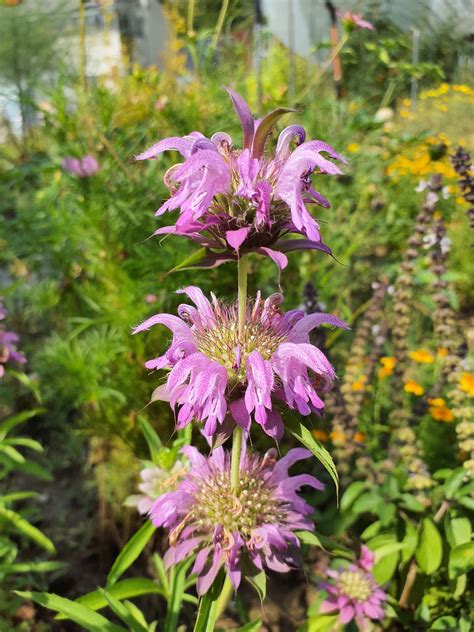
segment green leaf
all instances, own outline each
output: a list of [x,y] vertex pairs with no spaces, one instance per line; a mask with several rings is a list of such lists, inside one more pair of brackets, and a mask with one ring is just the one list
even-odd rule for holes
[[16,438],[6,439],[3,441],[3,445],[17,445],[29,448],[37,452],[43,452],[43,446],[37,441],[33,439],[26,437],[14,437]]
[[418,542],[418,533],[416,527],[409,521],[405,520],[405,534],[403,540],[404,547],[401,553],[402,562],[405,564],[412,558],[415,552]]
[[328,472],[334,482],[336,489],[336,494],[338,497],[339,489],[339,481],[336,467],[330,454],[319,441],[314,438],[309,430],[298,420],[292,415],[287,415],[285,419],[292,434],[318,459]]
[[307,545],[314,546],[324,549],[324,548],[320,540],[315,533],[308,531],[296,531],[295,534],[299,538],[300,542]]
[[13,492],[0,497],[0,502],[3,504],[14,502],[21,500],[36,498],[39,496],[39,492],[31,492],[25,491],[23,492]]
[[216,267],[221,264],[235,259],[235,257],[228,255],[219,255],[212,252],[205,248],[200,248],[170,270],[166,276],[174,273],[192,269],[208,269]]
[[338,615],[319,615],[308,620],[307,628],[307,632],[333,632],[336,628],[338,617]]
[[155,464],[158,462],[160,451],[162,447],[162,443],[157,434],[153,428],[146,419],[140,418],[138,423],[148,445],[150,452],[151,459]]
[[447,499],[452,499],[457,491],[461,486],[465,478],[467,481],[467,471],[463,466],[454,470],[451,474],[446,480],[444,484],[444,492]]
[[[114,598],[121,600],[148,594],[162,594],[162,589],[153,580],[145,578],[129,578],[116,583],[106,592]],[[98,590],[86,594],[78,598],[76,602],[94,611],[99,610],[107,606],[107,601],[102,592]],[[67,618],[63,615],[59,615],[55,619],[62,619]]]
[[7,435],[13,428],[29,419],[38,415],[46,411],[42,408],[36,408],[28,411],[24,411],[16,415],[10,417],[6,419],[0,423],[0,440],[3,440]]
[[438,569],[442,561],[443,547],[441,536],[437,528],[431,519],[425,518],[423,521],[418,546],[415,553],[416,559],[421,569],[427,574],[432,574]]
[[451,548],[453,548],[458,545],[471,541],[472,530],[471,521],[466,517],[452,518],[446,515],[444,523],[445,531],[447,540]]
[[164,626],[164,632],[175,632],[177,627],[180,613],[182,609],[182,604],[186,581],[186,574],[194,558],[191,557],[178,565],[175,569],[175,572],[171,575],[169,595],[166,616]]
[[25,459],[21,453],[13,447],[3,442],[0,446],[0,452],[6,455],[12,461],[18,464],[22,464],[25,463]]
[[197,617],[194,628],[194,632],[213,632],[217,615],[217,610],[218,600],[221,592],[224,579],[224,575],[221,571],[208,592],[200,599]]
[[403,493],[400,498],[401,500],[400,506],[412,512],[418,513],[422,513],[425,509],[421,502],[417,498],[412,495],[407,493]]
[[383,557],[374,565],[373,574],[376,580],[379,584],[383,584],[387,582],[391,579],[395,572],[397,567],[399,556],[399,552],[394,552]]
[[111,609],[128,627],[131,632],[148,632],[148,627],[136,620],[136,619],[125,605],[120,601],[114,597],[107,591],[101,588],[100,591],[103,595]]
[[155,552],[152,557],[159,578],[164,590],[166,598],[168,597],[169,591],[168,579],[167,577],[162,558]]
[[365,541],[370,539],[379,533],[382,528],[381,520],[377,520],[368,526],[361,534],[361,539]]
[[62,614],[76,623],[86,630],[93,632],[124,632],[125,629],[112,623],[102,615],[95,612],[80,604],[51,593],[47,593],[23,591],[15,591],[19,596]]
[[468,543],[461,544],[457,546],[450,551],[448,567],[448,573],[451,580],[474,569],[474,542],[466,542]]
[[32,525],[20,515],[17,513],[0,505],[0,518],[3,518],[12,524],[16,529],[19,532],[32,540],[47,551],[51,553],[55,553],[55,547],[51,540],[39,530],[39,529]]
[[245,577],[246,579],[251,586],[255,589],[262,604],[265,599],[266,595],[266,576],[264,571],[259,571],[261,572],[251,574]]
[[449,630],[453,631],[458,629],[457,622],[457,618],[450,616],[443,616],[435,620],[429,630]]
[[253,621],[248,623],[241,627],[237,628],[236,632],[258,632],[261,628],[262,624],[262,620],[261,619],[257,619]]
[[148,520],[126,544],[117,557],[108,575],[106,586],[108,590],[118,579],[133,563],[139,556],[156,530],[156,527]]
[[30,562],[6,564],[0,564],[0,573],[36,573],[51,572],[64,569],[68,566],[67,563],[56,561],[40,561],[38,562]]
[[354,502],[367,487],[367,483],[364,481],[356,481],[350,484],[343,494],[341,498],[340,504],[340,508],[341,512],[345,512],[351,507]]
[[288,113],[295,112],[295,109],[284,108],[280,107],[263,117],[258,127],[254,137],[252,152],[252,157],[258,159],[263,155],[266,141],[273,128],[282,116]]

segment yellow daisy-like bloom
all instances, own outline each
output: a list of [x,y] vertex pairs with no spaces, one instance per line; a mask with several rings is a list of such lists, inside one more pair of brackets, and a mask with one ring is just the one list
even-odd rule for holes
[[378,371],[378,378],[383,379],[388,376],[392,375],[395,366],[398,360],[394,357],[387,356],[380,358],[380,362],[382,366]]
[[429,412],[435,420],[444,422],[448,423],[453,421],[454,417],[453,413],[445,406],[434,406],[429,408]]
[[410,380],[405,383],[404,388],[405,392],[413,394],[417,396],[420,396],[424,394],[424,388],[419,384],[413,380]]
[[459,382],[459,388],[463,391],[474,397],[474,375],[470,373],[465,372],[461,374]]
[[424,349],[420,349],[409,353],[409,357],[416,362],[421,363],[434,363],[434,357],[428,350]]
[[366,386],[367,377],[363,375],[362,374],[359,378],[352,383],[351,388],[354,391],[360,391],[365,390]]
[[347,441],[347,436],[342,432],[338,431],[335,431],[331,432],[330,437],[333,443],[342,445],[346,443]]
[[445,406],[445,400],[442,398],[428,398],[428,403],[433,407],[441,407]]
[[437,349],[437,355],[440,357],[445,357],[448,355],[449,351],[449,349],[442,347],[438,348]]
[[329,435],[327,431],[323,429],[316,429],[311,431],[311,434],[318,440],[324,443],[328,441]]

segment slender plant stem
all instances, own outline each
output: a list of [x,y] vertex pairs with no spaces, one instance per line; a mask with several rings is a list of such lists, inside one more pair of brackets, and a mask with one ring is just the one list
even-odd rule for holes
[[211,45],[211,49],[215,49],[217,46],[223,26],[225,18],[228,8],[229,4],[229,0],[223,0],[217,22],[215,31],[212,40]]
[[187,32],[188,36],[192,35],[194,31],[194,18],[195,4],[195,0],[188,0],[187,24]]
[[308,93],[311,89],[315,87],[322,77],[332,65],[335,59],[336,59],[347,42],[349,38],[347,34],[344,34],[337,45],[333,50],[331,55],[321,69],[307,85],[303,91],[298,95],[296,101],[298,102],[302,100]]
[[222,590],[217,602],[216,613],[216,622],[223,615],[234,590],[232,583],[229,577],[227,576],[224,583]]
[[243,343],[245,328],[246,314],[247,292],[248,262],[247,257],[241,257],[238,261],[238,337],[241,344]]

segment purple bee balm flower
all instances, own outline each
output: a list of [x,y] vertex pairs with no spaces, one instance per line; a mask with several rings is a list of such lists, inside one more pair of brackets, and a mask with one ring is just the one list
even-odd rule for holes
[[320,612],[325,613],[338,613],[340,625],[345,625],[354,619],[361,630],[366,630],[371,620],[383,620],[384,616],[383,604],[387,598],[386,594],[376,582],[371,572],[374,564],[374,555],[366,546],[362,546],[360,559],[348,567],[335,570],[330,570],[326,573],[333,581],[329,583],[322,583],[319,587],[325,590],[329,595],[327,599],[321,603]]
[[156,499],[163,494],[168,491],[174,490],[187,472],[188,468],[182,461],[178,460],[174,464],[170,470],[156,466],[143,468],[140,473],[141,483],[137,486],[141,494],[129,496],[125,501],[124,505],[137,507],[139,514],[147,514],[152,507]]
[[25,356],[17,350],[16,345],[19,341],[19,337],[16,333],[0,329],[0,377],[3,377],[5,370],[4,365],[8,362],[15,362],[23,364],[27,361]]
[[179,318],[169,314],[156,314],[134,329],[135,334],[158,324],[167,326],[173,333],[172,343],[166,354],[148,361],[145,366],[150,369],[170,369],[166,383],[155,390],[152,398],[168,401],[172,407],[178,406],[177,427],[182,428],[194,419],[204,422],[203,433],[210,438],[227,417],[249,431],[252,416],[268,435],[278,440],[282,438],[284,428],[280,414],[275,406],[275,400],[280,400],[303,415],[322,412],[324,404],[317,393],[327,391],[335,377],[334,369],[321,351],[309,342],[309,332],[322,323],[347,328],[346,324],[336,317],[321,313],[306,315],[302,310],[294,310],[284,313],[278,308],[283,300],[282,294],[274,294],[264,301],[258,292],[255,301],[248,301],[243,338],[238,338],[238,304],[225,305],[212,294],[212,304],[197,287],[190,286],[180,291],[188,296],[197,307],[183,304],[178,307]]
[[300,545],[295,530],[314,530],[313,522],[307,517],[314,511],[296,492],[305,485],[321,491],[324,487],[315,477],[305,474],[290,477],[287,470],[293,463],[311,456],[310,452],[301,448],[291,449],[284,458],[278,460],[274,449],[269,450],[264,456],[248,453],[244,445],[241,455],[239,488],[235,493],[231,486],[231,454],[217,447],[207,459],[193,446],[185,446],[182,450],[190,462],[190,470],[175,491],[165,493],[156,500],[150,512],[150,517],[154,525],[170,528],[170,547],[164,558],[165,566],[169,567],[197,552],[193,570],[198,575],[197,590],[201,596],[208,591],[220,569],[224,566],[235,588],[239,586],[242,573],[241,562],[244,558],[258,570],[266,568],[285,573],[299,564],[298,550]]
[[82,178],[87,178],[93,176],[100,170],[100,166],[94,157],[90,155],[87,155],[81,159],[70,157],[64,158],[62,165],[64,169],[73,175]]
[[[329,208],[329,202],[313,188],[310,178],[312,174],[341,174],[340,169],[326,157],[346,162],[331,146],[321,141],[305,142],[306,132],[302,127],[292,124],[280,133],[275,151],[270,155],[265,155],[264,150],[267,138],[278,117],[291,110],[279,109],[259,121],[255,121],[244,99],[232,90],[228,90],[243,129],[243,149],[234,149],[230,135],[224,132],[215,133],[209,140],[197,131],[186,136],[165,138],[135,158],[139,160],[153,159],[164,151],[175,150],[181,154],[184,161],[171,167],[163,179],[173,195],[157,210],[156,215],[179,209],[180,215],[175,225],[157,229],[155,235],[174,233],[188,238],[209,249],[208,264],[214,266],[249,252],[256,252],[271,257],[281,269],[287,265],[286,252],[298,249],[318,249],[330,253],[330,249],[322,242],[318,224],[307,209],[307,205],[316,204]],[[291,232],[303,235],[303,239],[280,239]]]
[[346,29],[351,30],[355,28],[361,28],[370,30],[374,30],[374,25],[371,23],[363,19],[362,15],[348,11],[342,12],[338,10],[337,15],[340,19]]

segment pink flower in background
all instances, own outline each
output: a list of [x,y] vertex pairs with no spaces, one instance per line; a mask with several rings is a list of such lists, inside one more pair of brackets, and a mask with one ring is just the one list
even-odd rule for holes
[[363,19],[362,15],[348,11],[342,12],[338,10],[337,15],[340,19],[344,26],[350,29],[356,27],[370,30],[374,30],[374,25],[371,23]]
[[[19,336],[15,332],[7,331],[0,327],[0,379],[5,373],[5,369],[4,365],[8,362],[16,362],[23,365],[27,361],[25,356],[17,350],[17,344],[19,341]],[[4,320],[7,314],[7,313],[3,305],[3,301],[0,298],[0,321]]]
[[[153,159],[163,152],[171,150],[179,151],[184,161],[173,166],[166,172],[164,180],[172,195],[157,211],[156,215],[179,209],[179,216],[175,224],[158,229],[156,235],[172,233],[193,240],[209,250],[207,265],[211,266],[235,259],[242,253],[255,252],[271,257],[281,269],[287,265],[286,252],[299,249],[318,249],[330,253],[330,249],[322,242],[318,223],[308,211],[307,206],[315,204],[328,208],[330,203],[312,186],[311,175],[338,175],[342,172],[329,158],[346,162],[330,145],[321,141],[306,141],[306,131],[298,125],[292,125],[284,129],[279,136],[275,151],[266,155],[264,151],[267,139],[278,118],[289,110],[279,109],[256,122],[243,97],[232,90],[228,90],[241,123],[243,134],[243,149],[234,149],[231,138],[226,132],[218,132],[209,139],[199,132],[192,132],[187,136],[166,138],[136,157],[137,160]],[[291,233],[302,235],[303,239],[281,239]]]
[[362,630],[366,629],[371,620],[383,620],[384,616],[383,604],[387,598],[386,594],[376,582],[371,572],[374,564],[374,555],[366,546],[362,546],[360,559],[346,568],[327,571],[327,575],[332,579],[332,583],[323,583],[318,586],[328,592],[329,596],[321,605],[320,612],[325,613],[339,613],[339,623],[344,625],[354,620]]
[[323,490],[323,484],[312,476],[305,474],[289,477],[288,468],[296,462],[311,457],[310,451],[300,448],[293,449],[278,461],[275,449],[269,450],[264,456],[248,453],[243,446],[240,462],[240,485],[236,493],[231,488],[230,453],[219,447],[206,458],[193,446],[185,446],[182,451],[190,461],[190,470],[176,490],[164,494],[156,500],[150,512],[150,518],[154,525],[170,528],[170,547],[164,558],[165,568],[169,567],[198,552],[192,571],[198,575],[197,590],[199,595],[206,594],[222,566],[226,570],[234,587],[238,587],[241,581],[241,562],[243,557],[254,566],[256,571],[266,568],[279,572],[286,572],[299,565],[299,540],[294,531],[303,530],[314,531],[314,523],[308,518],[314,509],[295,493],[304,485]]
[[138,487],[140,494],[130,496],[126,499],[124,505],[129,506],[136,507],[140,514],[146,514],[149,512],[157,498],[166,492],[174,490],[187,472],[188,468],[186,464],[179,460],[176,461],[171,469],[167,469],[157,466],[147,467],[141,470],[140,475],[141,481]]
[[90,155],[86,155],[83,159],[79,159],[71,157],[66,157],[63,161],[62,165],[64,169],[73,175],[82,178],[87,178],[93,176],[100,170],[100,166],[94,157]]
[[278,309],[283,300],[282,294],[274,294],[264,301],[258,292],[256,299],[247,303],[244,334],[240,339],[238,332],[238,304],[225,305],[212,294],[212,304],[197,287],[189,286],[179,292],[187,295],[197,307],[183,304],[178,307],[179,317],[168,314],[157,314],[135,328],[135,334],[158,324],[168,327],[174,333],[171,345],[166,354],[145,362],[148,369],[170,369],[166,383],[155,390],[152,398],[168,401],[173,408],[178,406],[177,427],[181,429],[194,419],[204,422],[203,432],[208,438],[213,435],[229,413],[233,421],[249,432],[252,418],[260,425],[268,435],[278,440],[283,436],[283,421],[274,400],[282,401],[303,415],[322,412],[324,405],[318,393],[328,390],[335,378],[334,370],[325,355],[309,341],[309,334],[317,325],[326,324],[347,328],[346,324],[336,317],[321,313],[306,315],[302,310],[293,310],[285,313]]
[[152,304],[156,302],[157,302],[158,298],[155,294],[147,294],[145,297],[145,302],[148,304]]

